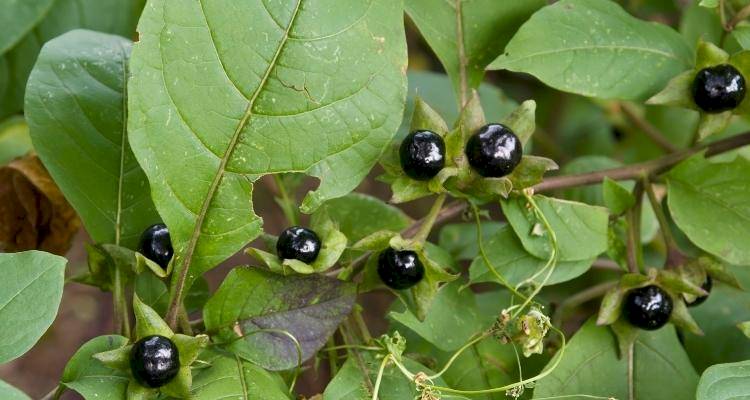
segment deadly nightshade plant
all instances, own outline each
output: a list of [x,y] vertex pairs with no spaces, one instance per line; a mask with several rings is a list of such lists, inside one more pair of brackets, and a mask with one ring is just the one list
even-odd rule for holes
[[[92,338],[74,352],[46,400],[74,391],[87,400],[213,399],[234,398],[349,400],[432,400],[452,398],[722,399],[748,394],[750,296],[745,293],[750,262],[750,179],[747,80],[750,75],[750,6],[731,0],[674,2],[435,0],[78,0],[28,0],[0,3],[0,250],[29,250],[0,254],[0,363],[10,362],[30,349],[53,323],[65,285],[84,284],[112,293],[112,334]],[[54,238],[66,243],[79,224],[56,206],[69,203],[86,230],[85,264],[43,252]],[[0,399],[28,399],[25,394],[0,380]],[[320,394],[297,382],[301,373],[326,385]],[[417,71],[426,65],[446,73]]]

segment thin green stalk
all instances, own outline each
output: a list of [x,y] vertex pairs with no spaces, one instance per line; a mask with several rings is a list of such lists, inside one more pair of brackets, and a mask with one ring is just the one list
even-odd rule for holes
[[131,332],[129,315],[126,294],[126,284],[123,273],[119,267],[115,266],[114,276],[113,293],[114,320],[115,330],[125,337],[130,338]]
[[436,379],[443,375],[451,366],[455,361],[464,351],[492,334],[490,331],[487,331],[473,339],[468,342],[454,353],[441,370],[435,374],[427,377],[427,378],[431,380]]
[[295,199],[290,195],[280,174],[275,174],[273,175],[275,183],[279,191],[280,197],[275,198],[284,215],[288,222],[292,225],[299,225],[300,221],[299,215]]
[[438,195],[436,199],[427,215],[423,220],[423,222],[421,226],[415,235],[414,240],[419,243],[424,243],[429,235],[442,208],[447,196],[444,192],[443,194]]
[[483,242],[483,233],[481,225],[481,219],[479,209],[473,202],[469,202],[470,206],[475,217],[475,223],[477,227],[477,238],[480,254],[484,262],[488,268],[493,274],[500,284],[509,290],[513,294],[523,300],[526,300],[526,296],[522,294],[505,279],[496,269],[486,253]]
[[392,355],[388,354],[383,360],[380,365],[375,384],[373,392],[372,400],[379,400],[378,396],[379,390],[382,380],[383,374],[388,362],[392,359]]
[[608,291],[612,288],[617,285],[617,281],[609,281],[588,288],[568,298],[559,305],[552,318],[552,323],[556,326],[561,325],[566,311],[572,309],[592,300],[604,295]]
[[328,354],[329,362],[330,375],[331,377],[335,376],[338,372],[338,368],[337,359],[338,357],[335,342],[334,336],[332,335],[327,342],[328,346],[325,350]]
[[[476,395],[498,393],[502,393],[520,386],[524,386],[537,381],[547,376],[555,370],[563,358],[567,345],[564,333],[552,325],[550,329],[557,333],[561,338],[561,347],[552,364],[547,368],[536,376],[522,380],[512,384],[496,388],[477,390],[465,390],[455,389],[448,387],[432,385],[424,385],[427,387],[445,393],[460,395]],[[404,374],[408,378],[413,379],[413,373],[411,376]]]
[[362,315],[360,310],[357,304],[357,308],[353,312],[354,323],[355,322],[362,336],[364,343],[370,343],[372,339],[369,329]]
[[547,274],[541,284],[537,285],[532,293],[518,309],[514,312],[513,316],[514,318],[520,314],[531,302],[535,296],[539,293],[549,280],[557,264],[557,260],[559,249],[559,247],[556,235],[548,220],[535,201],[529,191],[524,191],[524,196],[532,207],[536,216],[542,223],[549,236],[551,250],[549,258],[543,269],[539,272],[547,270]]
[[41,400],[58,400],[66,390],[66,389],[63,385],[59,385],[53,389],[40,399]]
[[665,268],[672,268],[680,265],[685,262],[685,257],[674,238],[671,228],[660,202],[656,196],[653,186],[646,176],[643,180],[644,188],[659,225],[666,248],[666,257]]

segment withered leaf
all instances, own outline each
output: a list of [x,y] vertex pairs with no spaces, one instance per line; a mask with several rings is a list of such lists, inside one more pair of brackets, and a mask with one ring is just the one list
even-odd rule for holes
[[77,216],[35,154],[30,154],[17,159],[0,168],[0,251],[12,252],[36,249],[62,255],[71,247],[73,237],[80,228],[80,221]]

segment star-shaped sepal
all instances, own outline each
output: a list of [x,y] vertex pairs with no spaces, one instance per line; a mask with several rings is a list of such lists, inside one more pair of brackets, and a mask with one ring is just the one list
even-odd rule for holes
[[92,356],[109,367],[118,370],[123,371],[132,376],[128,385],[127,400],[149,400],[154,399],[161,393],[171,397],[180,398],[189,398],[192,381],[191,366],[208,343],[209,339],[207,335],[190,336],[174,333],[160,316],[151,308],[142,302],[138,297],[134,296],[133,302],[134,312],[136,318],[135,341],[151,335],[159,335],[170,339],[177,347],[180,360],[180,368],[176,377],[164,386],[157,388],[144,387],[133,378],[130,367],[130,355],[133,345],[132,343],[115,350],[96,354]]

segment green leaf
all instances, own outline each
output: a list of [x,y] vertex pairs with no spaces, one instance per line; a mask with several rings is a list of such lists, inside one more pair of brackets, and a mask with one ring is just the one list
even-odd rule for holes
[[3,34],[0,38],[0,56],[11,48],[19,41],[43,18],[53,5],[54,0],[28,0],[22,1],[4,0],[0,3],[0,7],[3,11],[0,15],[0,24],[3,28]]
[[[547,275],[547,271],[540,273],[546,264],[548,260],[538,258],[528,253],[514,233],[510,226],[505,225],[484,243],[485,253],[497,272],[509,283],[514,286],[531,278],[536,275],[535,282],[540,284]],[[558,262],[548,280],[546,284],[550,285],[571,280],[585,273],[593,263],[593,259],[568,262]],[[470,282],[474,283],[485,282],[501,283],[487,266],[481,254],[475,258],[470,267]]]
[[525,146],[529,141],[536,128],[535,118],[536,108],[536,102],[533,100],[527,100],[522,103],[507,117],[502,122],[511,129],[518,137]]
[[88,400],[107,398],[116,399],[124,398],[129,378],[126,373],[111,369],[92,357],[94,354],[114,350],[126,345],[129,339],[116,335],[97,337],[87,342],[77,350],[66,366],[61,379],[61,384],[67,388],[75,391]]
[[[496,316],[490,315],[482,315],[476,304],[474,293],[469,289],[460,290],[462,282],[455,281],[442,287],[433,300],[432,304],[423,321],[419,321],[410,311],[388,313],[389,318],[412,330],[436,347],[444,351],[450,351],[457,350],[476,334],[490,325]],[[455,310],[461,310],[460,314]]]
[[[409,16],[415,23],[423,36],[440,60],[451,79],[456,93],[460,92],[460,69],[461,61],[458,43],[463,43],[468,88],[478,87],[484,75],[484,68],[502,52],[508,42],[521,25],[537,10],[545,4],[543,0],[528,0],[516,2],[499,2],[495,0],[476,0],[472,1],[458,0],[437,1],[427,0],[407,0],[405,9]],[[459,19],[456,13],[460,6],[462,39],[458,34]]]
[[159,335],[171,338],[174,334],[173,332],[156,311],[144,303],[135,295],[133,298],[133,312],[135,316],[136,323],[135,334],[136,340],[151,335]]
[[750,377],[750,361],[737,362],[739,363],[714,365],[705,371],[701,377],[698,386],[696,394],[696,400],[733,400],[750,398],[750,387],[746,384]]
[[1,380],[0,381],[0,397],[6,400],[31,400],[25,393]]
[[701,7],[712,8],[717,8],[719,5],[719,0],[701,0],[699,4]]
[[[457,223],[443,226],[440,230],[439,237],[439,247],[449,252],[452,257],[457,260],[473,260],[479,253],[476,224],[472,223]],[[485,242],[495,235],[498,231],[502,230],[505,224],[496,222],[485,222],[481,224],[482,228],[483,238]]]
[[[78,0],[76,1],[54,1],[51,9],[47,10],[43,19],[35,21],[31,30],[8,51],[3,55],[0,51],[0,102],[3,106],[0,110],[0,118],[22,111],[27,80],[39,52],[45,42],[74,29],[90,29],[96,31],[115,34],[129,38],[134,36],[134,28],[146,0]],[[17,1],[18,5],[31,1]],[[11,12],[10,17],[16,18]]]
[[4,165],[15,158],[20,157],[32,150],[32,146],[28,126],[23,117],[10,118],[0,123],[0,165]]
[[663,88],[669,79],[693,65],[692,51],[681,36],[665,25],[639,20],[629,15],[615,2],[596,0],[562,0],[544,8],[535,14],[518,31],[505,49],[505,53],[490,64],[488,69],[504,69],[532,74],[548,85],[560,90],[595,98],[644,100]]
[[438,112],[431,107],[421,98],[417,96],[414,102],[414,109],[411,120],[410,131],[423,130],[430,130],[443,137],[449,133],[450,129]]
[[[216,332],[219,339],[234,342],[227,345],[233,352],[267,369],[278,370],[294,368],[298,363],[297,347],[288,335],[292,336],[299,342],[302,352],[302,361],[307,360],[318,351],[352,309],[356,293],[355,285],[318,275],[302,276],[298,275],[282,276],[257,269],[245,268],[235,268],[226,278],[219,289],[204,307],[204,321],[208,332]],[[278,332],[263,332],[268,329],[287,332],[288,336]],[[239,332],[243,336],[242,340],[235,340]],[[246,301],[251,292],[254,301]]]
[[750,250],[746,245],[750,239],[750,193],[747,189],[750,185],[750,175],[746,174],[750,166],[750,161],[738,156],[733,162],[713,163],[699,155],[682,162],[667,175],[668,189],[668,204],[672,217],[677,225],[696,246],[730,263],[742,265],[750,265]]
[[608,207],[613,215],[620,215],[635,205],[636,200],[631,191],[619,183],[605,176],[602,186],[604,204]]
[[689,399],[693,397],[698,378],[685,352],[678,341],[674,329],[668,326],[653,332],[641,331],[634,344],[633,375],[634,396],[628,397],[628,364],[627,355],[619,359],[615,337],[607,327],[598,327],[591,320],[576,333],[570,342],[558,367],[549,375],[538,382],[534,392],[534,398],[582,394],[623,399]]
[[[354,189],[373,167],[401,121],[406,88],[405,75],[406,55],[400,1],[357,2],[338,7],[327,1],[302,5],[302,1],[268,4],[260,0],[239,3],[227,0],[205,4],[172,0],[154,0],[144,12],[139,24],[140,40],[133,48],[129,89],[129,133],[133,150],[151,182],[152,196],[170,231],[175,250],[175,275],[188,281],[223,261],[261,233],[261,222],[251,207],[253,182],[263,175],[282,172],[301,172],[321,179],[321,186],[304,200],[303,211],[312,212],[328,199],[342,196]],[[253,29],[247,29],[246,21],[253,20]],[[185,159],[190,159],[190,168],[185,168]]]
[[[381,359],[377,359],[369,352],[362,352],[362,364],[368,373],[366,378],[357,361],[354,357],[350,357],[326,388],[323,394],[323,400],[371,400],[373,396],[371,389],[377,377],[378,370],[382,361]],[[404,400],[418,398],[418,393],[415,388],[415,384],[405,377],[395,365],[391,362],[384,371],[378,396],[379,400]],[[415,373],[420,371],[430,375],[435,374],[422,365],[408,358],[403,358],[403,363],[406,368]],[[446,385],[442,378],[437,378],[432,382],[436,385]],[[453,396],[449,399],[466,399],[463,397]],[[369,379],[369,386],[364,382]]]
[[619,318],[621,314],[622,304],[626,294],[625,290],[618,286],[611,289],[606,293],[602,300],[597,319],[597,325],[609,325],[615,323]]
[[[609,215],[607,209],[600,207],[574,202],[535,195],[534,198],[541,211],[545,215],[557,237],[560,261],[570,261],[591,260],[607,250],[608,220]],[[507,219],[526,250],[536,257],[546,259],[550,257],[551,247],[549,235],[528,205],[525,198],[521,196],[501,201],[502,208]]]
[[[425,71],[408,71],[408,77],[409,86],[406,109],[403,121],[397,137],[403,137],[409,129],[414,106],[417,95],[430,105],[451,127],[458,118],[457,100],[448,75]],[[484,81],[479,87],[477,91],[483,105],[486,110],[488,121],[501,121],[509,115],[518,105],[515,101],[507,96],[497,87]]]
[[[326,212],[332,221],[338,225],[338,229],[347,237],[350,245],[358,242],[373,233],[386,230],[396,233],[405,229],[414,221],[401,210],[388,204],[377,198],[361,193],[353,193],[340,198],[329,200],[315,213]],[[347,250],[342,257],[343,260],[352,260],[363,253],[358,251]]]
[[[750,320],[750,293],[738,290],[715,281],[710,295],[704,303],[689,310],[693,317],[704,332],[706,336],[700,336],[688,333],[685,334],[685,346],[692,361],[699,372],[714,364],[742,361],[750,359],[750,346],[748,346],[748,338],[735,326],[739,323]],[[735,267],[732,269],[746,288],[750,283],[750,272],[747,268]]]
[[131,42],[117,36],[76,29],[46,44],[29,79],[25,109],[35,150],[65,196],[81,217],[87,230],[96,242],[120,244],[134,250],[144,229],[160,220],[151,201],[146,177],[130,151],[125,130],[127,113],[124,93]]
[[736,26],[731,32],[732,36],[736,39],[740,46],[745,50],[750,50],[750,25],[747,21],[743,21]]
[[253,364],[242,360],[236,356],[226,355],[216,352],[208,352],[203,354],[206,362],[210,364],[210,367],[195,371],[194,383],[191,393],[191,400],[209,400],[231,398],[274,400],[289,400],[290,396],[286,392],[283,382],[280,377]]
[[[720,43],[723,30],[718,13],[700,6],[696,2],[692,1],[684,10],[680,23],[679,30],[691,47],[695,47],[700,40],[708,41],[716,44]],[[737,30],[736,26],[733,33]]]
[[737,324],[737,328],[748,338],[750,339],[750,321],[747,321]]
[[36,251],[29,251],[17,253],[0,253],[0,271],[3,271],[3,283],[0,287],[0,364],[14,359],[28,351],[39,339],[49,327],[55,319],[62,295],[66,259],[52,254]]
[[[139,297],[143,303],[157,311],[160,315],[164,315],[167,311],[169,298],[168,289],[165,282],[149,271],[138,275],[135,279],[135,292]],[[199,278],[191,288],[185,299],[185,303],[188,313],[191,313],[202,309],[210,295],[208,283],[205,279]]]
[[558,165],[551,159],[543,157],[524,155],[519,163],[510,175],[507,177],[510,181],[514,190],[519,190],[534,186],[538,183],[542,182],[544,175],[549,171],[553,171],[558,169]]

